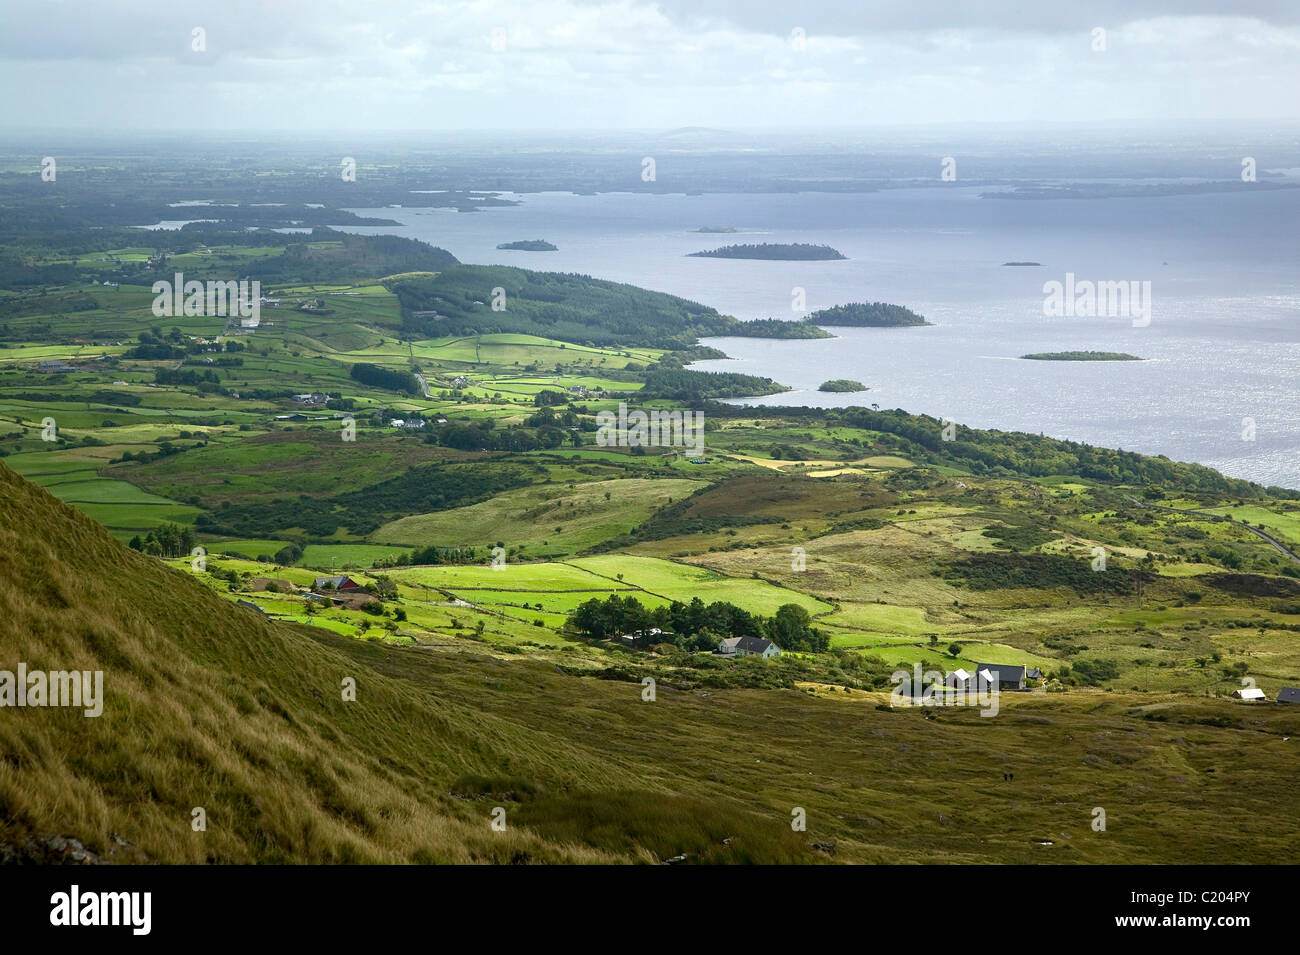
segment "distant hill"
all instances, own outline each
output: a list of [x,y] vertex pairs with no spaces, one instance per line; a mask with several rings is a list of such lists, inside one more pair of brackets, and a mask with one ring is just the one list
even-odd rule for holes
[[[189,254],[199,249],[218,250],[217,254],[192,255],[183,270],[186,278],[227,280],[236,274],[268,283],[340,283],[406,272],[439,272],[459,263],[450,252],[415,239],[389,235],[356,235],[318,227],[310,233],[279,234],[264,230],[245,232],[159,230],[149,235],[149,245],[170,256]],[[83,282],[100,279],[147,286],[158,280],[172,280],[177,269],[168,261],[153,256],[147,261],[86,254],[141,241],[138,231],[105,229],[69,236],[32,239],[22,255],[0,249],[0,288],[25,288],[41,284]],[[79,263],[35,264],[34,259],[40,256],[71,256]]]
[[758,244],[742,244],[726,246],[711,250],[689,253],[693,257],[705,257],[739,259],[756,259],[802,261],[807,260],[843,260],[847,257],[829,246],[800,243],[786,244],[766,243]]
[[713,137],[736,138],[738,134],[728,130],[699,126],[686,126],[665,131],[659,134],[661,138],[706,137]]
[[[569,273],[540,272],[505,266],[471,266],[461,265],[432,276],[401,278],[386,283],[401,302],[404,334],[414,337],[435,337],[499,332],[533,334],[572,343],[602,345],[619,344],[683,350],[703,336],[752,335],[760,331],[768,338],[810,338],[805,322],[768,320],[756,327],[697,302],[620,283]],[[493,309],[493,300],[505,307]]]

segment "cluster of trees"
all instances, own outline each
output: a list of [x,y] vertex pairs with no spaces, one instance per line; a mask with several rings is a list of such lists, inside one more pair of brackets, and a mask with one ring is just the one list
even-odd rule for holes
[[114,463],[134,461],[144,464],[177,454],[181,453],[186,449],[172,444],[170,441],[164,440],[159,445],[155,452],[144,451],[134,452],[126,449]]
[[215,511],[198,514],[195,525],[205,533],[234,537],[264,537],[268,532],[298,528],[311,538],[332,537],[341,525],[358,534],[368,534],[395,517],[463,506],[485,500],[501,492],[529,483],[529,477],[519,466],[498,466],[490,462],[421,465],[380,483],[326,497],[300,496],[269,501],[223,502]]
[[540,408],[563,405],[568,403],[568,398],[564,393],[548,389],[542,389],[537,392],[534,397],[534,405]]
[[357,363],[351,366],[350,376],[354,381],[374,387],[417,395],[421,395],[421,390],[413,372],[391,369],[368,363]]
[[817,325],[873,327],[913,326],[929,324],[922,316],[903,306],[882,302],[850,303],[830,307],[814,312],[807,318],[807,322]]
[[130,359],[157,361],[183,358],[186,354],[185,349],[181,347],[164,342],[143,343],[128,349],[123,353],[122,357]]
[[933,574],[944,577],[951,583],[979,591],[1010,589],[1052,590],[1058,588],[1070,588],[1081,596],[1096,594],[1126,595],[1133,592],[1134,576],[1118,568],[1105,572],[1093,572],[1089,560],[1054,554],[1024,553],[978,553],[950,564],[946,570],[936,569]]
[[521,240],[511,242],[498,244],[496,249],[503,250],[540,251],[558,251],[557,246],[545,240]]
[[142,539],[138,534],[130,540],[128,545],[131,549],[155,556],[164,557],[178,557],[189,556],[196,545],[197,539],[193,529],[172,523],[165,523],[152,530]]
[[768,378],[733,372],[706,372],[656,365],[646,374],[644,387],[639,394],[641,397],[668,398],[685,401],[727,398],[750,397],[780,393],[789,389]]
[[220,380],[218,375],[213,370],[209,369],[202,371],[192,368],[182,368],[176,369],[158,368],[155,373],[155,381],[159,384],[197,387],[206,384],[217,385]]
[[557,425],[563,418],[557,418],[549,408],[544,408],[526,420],[534,428],[514,427],[498,430],[490,418],[471,423],[449,423],[425,435],[425,442],[461,450],[527,451],[560,448],[569,435],[575,448],[581,444],[580,432],[568,432]]
[[20,250],[0,250],[0,288],[13,289],[74,284],[79,278],[77,267],[70,263],[35,264],[20,254]]
[[[781,339],[816,339],[833,337],[830,333],[806,321],[790,321],[770,318],[742,321],[726,334],[730,336]],[[720,354],[711,357],[726,357]]]
[[413,565],[438,564],[464,564],[477,562],[476,549],[472,547],[450,547],[434,545],[430,545],[414,551],[408,555],[398,555],[394,564],[403,563]]
[[[231,340],[223,344],[204,344],[189,341],[179,328],[174,327],[165,336],[159,327],[139,333],[139,344],[123,352],[123,357],[142,360],[167,360],[199,355],[204,353],[225,351],[233,353],[243,351],[245,347],[243,343]],[[212,363],[227,366],[242,366],[242,358],[215,358]]]
[[1079,659],[1070,664],[1062,664],[1056,675],[1061,682],[1071,685],[1098,686],[1104,682],[1118,678],[1120,674],[1119,666],[1114,660],[1100,659],[1091,660]]
[[524,422],[528,427],[543,428],[553,427],[568,428],[578,428],[585,431],[597,431],[597,426],[594,416],[581,416],[573,407],[565,408],[557,413],[549,406],[542,406],[534,413],[526,418]]
[[[808,611],[796,604],[782,605],[771,619],[757,616],[729,602],[721,601],[705,604],[698,596],[687,603],[675,600],[667,607],[646,608],[637,598],[615,593],[602,600],[593,598],[578,606],[568,619],[568,627],[591,639],[607,639],[629,634],[638,636],[637,644],[671,643],[684,650],[713,651],[725,637],[767,637],[783,649],[819,652],[829,648],[829,637],[812,625]],[[665,632],[652,635],[653,628]]]

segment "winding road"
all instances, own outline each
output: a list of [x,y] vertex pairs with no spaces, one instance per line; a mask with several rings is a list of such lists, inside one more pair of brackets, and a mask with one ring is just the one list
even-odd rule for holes
[[1300,556],[1295,552],[1265,531],[1227,516],[1192,508],[1178,508],[1162,505],[1151,504],[1128,495],[1128,500],[1141,507],[1183,514],[1195,514],[1210,520],[1220,522],[1225,521],[1236,525],[1262,538],[1269,543],[1282,554],[1300,563]]

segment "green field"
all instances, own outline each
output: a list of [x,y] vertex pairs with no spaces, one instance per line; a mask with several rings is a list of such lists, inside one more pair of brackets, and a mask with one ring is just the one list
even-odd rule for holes
[[484,546],[485,542],[503,541],[514,547],[526,545],[531,556],[571,555],[632,530],[660,507],[684,497],[703,485],[695,481],[667,479],[624,479],[558,487],[552,484],[505,492],[482,504],[404,518],[381,527],[374,535],[375,541],[422,546],[434,543],[447,546]]

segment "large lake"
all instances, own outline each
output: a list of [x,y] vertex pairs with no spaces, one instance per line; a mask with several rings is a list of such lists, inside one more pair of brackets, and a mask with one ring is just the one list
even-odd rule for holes
[[[1065,200],[980,199],[976,188],[900,189],[861,194],[646,195],[541,193],[516,196],[521,205],[472,213],[422,209],[355,210],[401,221],[404,227],[351,230],[406,235],[446,248],[464,262],[579,272],[685,296],[741,318],[792,317],[792,289],[804,288],[808,310],[846,302],[880,300],[909,306],[935,323],[932,328],[834,329],[836,339],[798,342],[729,338],[709,341],[734,358],[693,366],[769,376],[797,390],[753,403],[896,406],[978,427],[1031,432],[1199,462],[1260,483],[1300,487],[1300,190],[1135,199]],[[1043,284],[1071,272],[1080,280],[1150,280],[1153,306],[1149,326],[1136,328],[1128,317],[1045,317]],[[734,242],[829,243],[849,257],[845,262],[745,261],[687,257],[687,253]],[[1024,353],[1068,350],[1125,351],[1147,361],[1074,363],[1019,360]],[[542,238],[560,246],[554,253],[501,252],[498,242]],[[860,379],[871,390],[853,395],[819,393],[816,386],[830,378]],[[734,226],[741,234],[695,234],[700,226]],[[1043,267],[1005,267],[1006,261],[1035,261]]]

